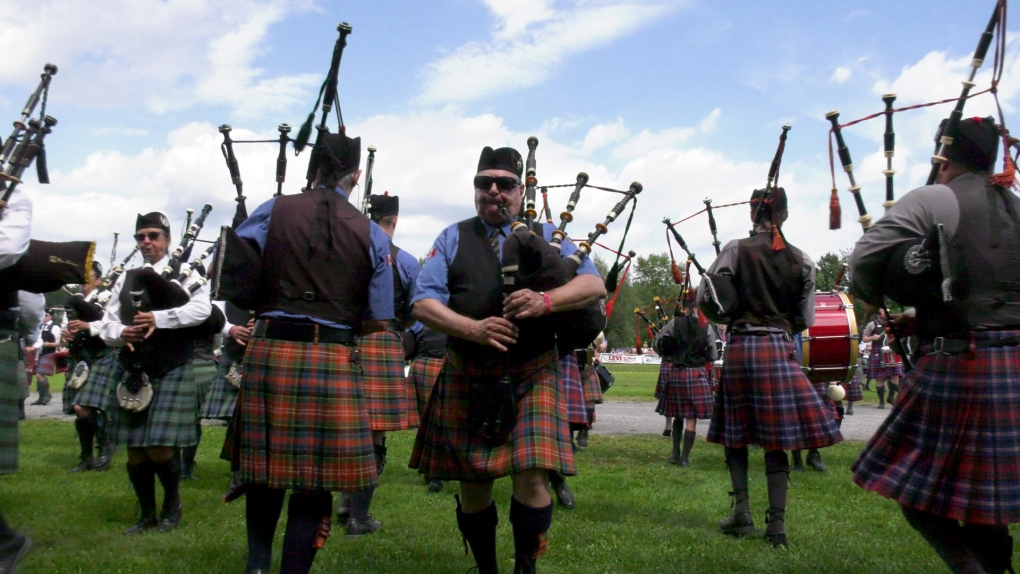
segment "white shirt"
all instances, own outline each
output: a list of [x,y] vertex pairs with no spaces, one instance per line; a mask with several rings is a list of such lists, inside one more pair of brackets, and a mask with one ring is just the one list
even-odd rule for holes
[[32,202],[20,188],[16,188],[3,212],[2,219],[0,219],[0,271],[15,264],[27,250],[29,245],[32,216]]
[[[211,303],[207,287],[204,285],[191,295],[190,301],[181,307],[159,311],[153,311],[156,327],[162,329],[172,329],[190,327],[198,325],[208,318],[211,312]],[[108,346],[117,347],[123,346],[121,335],[126,326],[120,322],[120,295],[127,273],[119,277],[111,290],[111,297],[98,331],[100,336]],[[156,270],[160,270],[167,265],[170,256],[165,256],[153,265]],[[198,277],[193,274],[184,283],[185,287],[197,281]]]

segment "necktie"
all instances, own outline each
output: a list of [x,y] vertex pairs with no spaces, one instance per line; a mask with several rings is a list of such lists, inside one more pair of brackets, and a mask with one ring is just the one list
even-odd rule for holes
[[500,238],[502,234],[501,228],[495,228],[490,235],[490,244],[493,251],[498,260],[500,257],[501,252],[500,247]]

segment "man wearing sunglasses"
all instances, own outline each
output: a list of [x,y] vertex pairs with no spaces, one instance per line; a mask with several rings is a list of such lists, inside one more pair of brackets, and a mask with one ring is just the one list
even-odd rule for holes
[[[545,550],[545,538],[553,517],[548,472],[575,475],[565,407],[561,400],[555,336],[551,329],[541,330],[519,325],[516,321],[589,306],[606,295],[605,286],[588,259],[566,285],[543,293],[523,288],[503,298],[500,253],[523,199],[521,155],[514,148],[483,148],[473,185],[476,216],[448,227],[439,235],[423,266],[412,301],[414,317],[432,329],[448,335],[447,360],[422,419],[410,465],[432,479],[461,481],[457,515],[458,528],[472,549],[480,574],[497,572],[496,544],[497,510],[492,498],[493,480],[510,475],[514,488],[509,517],[514,533],[516,572],[535,572],[535,560]],[[479,397],[498,385],[517,413],[506,412],[513,426],[494,436],[481,433],[471,421],[487,415]],[[564,241],[561,257],[569,256],[577,247]],[[542,230],[547,242],[554,227],[548,223]],[[498,404],[502,411],[508,401],[503,397]]]
[[[200,326],[210,315],[212,307],[206,287],[199,288],[184,305],[175,308],[138,312],[133,308],[131,292],[137,284],[136,278],[143,269],[133,269],[124,273],[113,286],[99,334],[108,346],[137,348],[153,392],[149,407],[142,412],[132,413],[122,409],[117,413],[114,435],[118,444],[126,444],[128,453],[127,472],[140,504],[141,518],[124,534],[136,534],[156,528],[163,533],[176,528],[181,519],[182,509],[179,493],[180,469],[176,449],[196,445],[197,396],[191,360],[196,336],[195,331],[186,328]],[[170,223],[166,216],[159,211],[137,216],[135,239],[146,263],[152,264],[158,274],[169,262]],[[162,507],[157,519],[155,485],[156,477],[165,490]],[[116,385],[126,371],[118,364],[115,368],[111,384]],[[186,288],[198,279],[192,275],[183,283]],[[143,308],[150,307],[149,294],[143,295]]]

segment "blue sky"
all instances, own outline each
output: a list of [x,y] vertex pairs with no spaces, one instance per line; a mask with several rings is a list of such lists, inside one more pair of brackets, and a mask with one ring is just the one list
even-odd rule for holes
[[[219,152],[218,124],[232,123],[236,137],[275,135],[277,123],[299,125],[312,108],[342,20],[354,26],[340,68],[340,100],[349,132],[378,147],[374,189],[400,195],[403,211],[395,242],[415,254],[423,254],[442,227],[471,214],[471,177],[482,145],[513,145],[523,150],[528,135],[539,136],[538,171],[540,184],[571,183],[579,170],[589,172],[592,184],[623,188],[636,179],[643,183],[631,244],[640,253],[665,251],[662,216],[677,220],[700,209],[706,196],[718,204],[744,200],[764,179],[782,122],[793,124],[781,177],[793,206],[786,236],[813,256],[852,245],[859,232],[844,174],[836,173],[844,210],[844,230],[830,233],[826,225],[829,188],[825,111],[838,108],[847,120],[882,109],[881,93],[896,91],[899,106],[955,96],[994,2],[904,1],[673,2],[604,0],[468,0],[341,2],[240,0],[233,2],[110,0],[97,7],[67,0],[1,1],[0,15],[0,118],[16,119],[45,62],[57,64],[47,111],[61,121],[48,141],[51,186],[25,185],[36,203],[35,236],[41,239],[96,239],[107,254],[113,231],[130,234],[136,213],[159,209],[180,223],[185,208],[211,202],[210,230],[231,217],[234,192]],[[923,183],[933,132],[945,108],[896,115],[898,194]],[[871,212],[881,214],[881,121],[874,121],[845,131]],[[276,146],[249,146],[238,149],[250,209],[272,194]],[[584,235],[603,219],[616,197],[588,190],[568,231]],[[703,217],[680,227],[702,261],[710,261],[710,237]],[[723,240],[746,234],[747,213],[738,207],[717,212]],[[1009,122],[1016,101],[1014,41],[1000,93]],[[290,160],[286,192],[298,192],[307,154]],[[991,113],[992,101],[987,96],[968,104],[967,113]],[[551,193],[553,213],[563,209],[568,191]],[[610,228],[609,242],[618,242],[621,225]],[[977,83],[987,86],[990,57]]]

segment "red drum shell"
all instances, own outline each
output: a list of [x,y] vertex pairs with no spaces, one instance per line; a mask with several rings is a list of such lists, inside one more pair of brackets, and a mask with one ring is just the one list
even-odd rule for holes
[[859,336],[853,302],[845,293],[816,292],[815,297],[815,323],[801,334],[802,355],[801,366],[808,379],[816,383],[838,382],[847,383],[852,379],[858,363],[858,352]]
[[890,366],[902,366],[902,358],[896,354],[888,347],[883,347],[881,357],[881,363],[883,367]]

